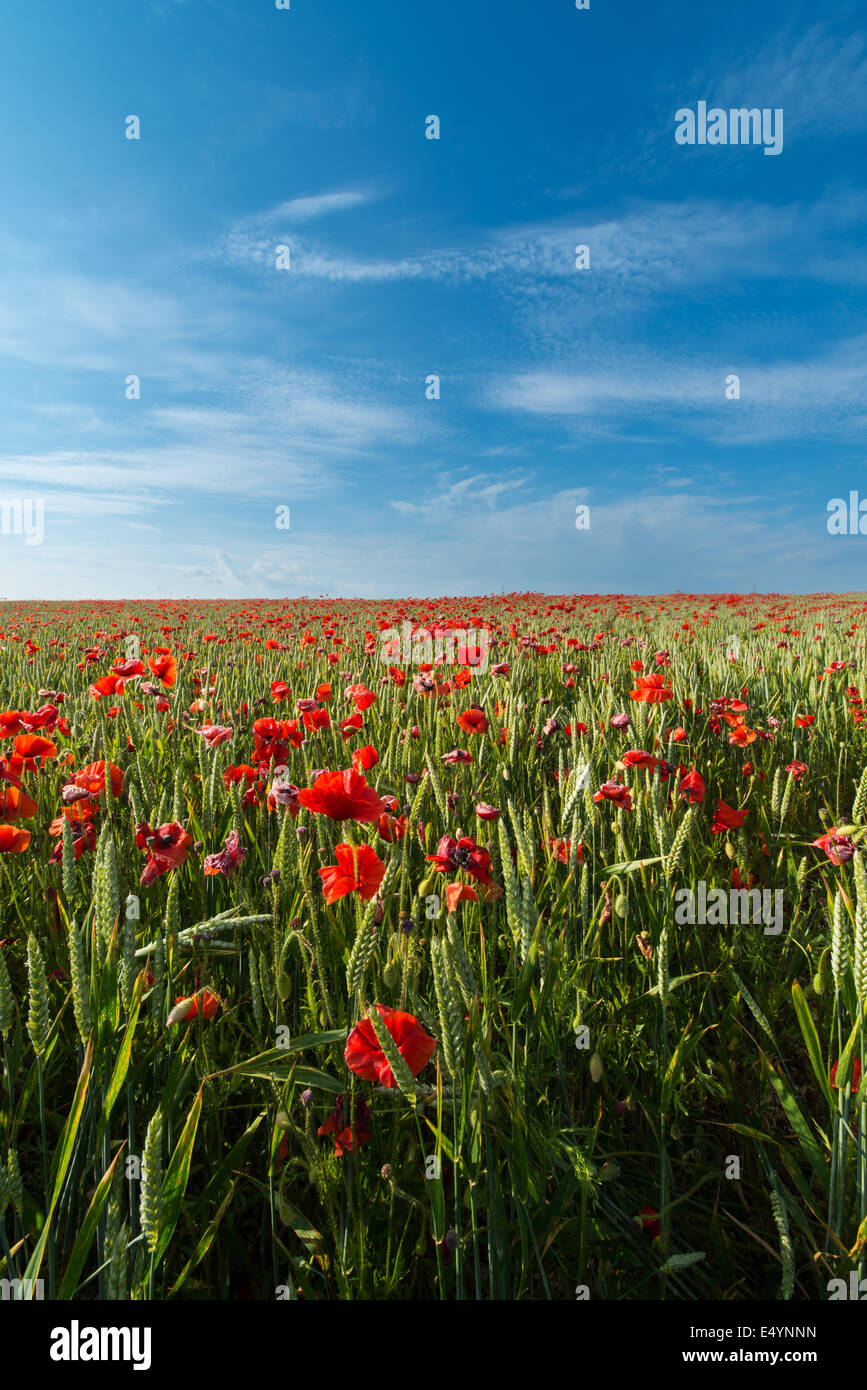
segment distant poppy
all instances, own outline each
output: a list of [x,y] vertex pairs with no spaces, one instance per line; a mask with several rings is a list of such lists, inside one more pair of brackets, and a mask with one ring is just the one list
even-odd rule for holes
[[206,747],[210,750],[231,739],[233,735],[233,728],[216,725],[204,725],[200,727],[199,732],[205,741]]

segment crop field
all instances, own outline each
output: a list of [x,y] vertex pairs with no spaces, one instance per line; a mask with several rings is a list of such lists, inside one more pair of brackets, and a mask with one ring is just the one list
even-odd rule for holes
[[859,595],[497,596],[467,599],[2,603],[0,611],[0,1276],[56,1300],[828,1300],[864,1276],[867,1206],[865,1002],[867,998],[866,604]]

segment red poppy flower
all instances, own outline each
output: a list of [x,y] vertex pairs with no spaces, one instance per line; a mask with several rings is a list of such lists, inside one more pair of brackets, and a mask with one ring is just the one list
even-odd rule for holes
[[357,891],[362,899],[369,900],[373,898],[381,885],[386,867],[369,844],[354,846],[345,843],[335,846],[336,865],[323,867],[318,870],[323,886],[326,903],[330,905],[350,892]]
[[218,1011],[221,1003],[220,997],[210,989],[204,988],[191,997],[177,996],[175,1008],[171,1012],[167,1020],[167,1026],[192,1019],[198,1016],[201,1008],[202,1017],[206,1019],[213,1018]]
[[242,863],[247,853],[246,848],[240,846],[238,832],[234,829],[228,835],[221,850],[206,857],[204,861],[204,872],[206,876],[221,874],[228,877],[238,865]]
[[366,745],[353,751],[351,762],[353,768],[360,772],[365,772],[378,763],[379,757],[377,750],[371,745]]
[[344,771],[322,772],[311,788],[301,790],[297,795],[300,805],[313,812],[323,814],[336,821],[353,820],[362,823],[375,821],[385,809],[385,804],[372,787],[368,786],[365,777],[353,767]]
[[[73,844],[74,856],[77,861],[85,851],[92,851],[96,845],[96,828],[94,824],[85,821],[75,820],[72,824]],[[50,857],[50,862],[62,863],[62,841],[58,841]]]
[[687,773],[681,777],[679,787],[679,794],[691,803],[702,803],[706,793],[706,783],[700,774],[693,768]]
[[371,691],[363,684],[355,684],[347,688],[345,693],[347,698],[352,698],[355,702],[355,713],[361,713],[371,706],[377,698],[376,693]]
[[17,828],[11,825],[3,824],[0,828],[0,853],[20,853],[27,849],[30,843],[31,835],[30,831]]
[[37,813],[38,807],[35,801],[24,792],[13,786],[0,791],[0,821],[10,823],[20,819],[32,817]]
[[116,674],[104,675],[91,685],[90,690],[93,697],[98,700],[104,696],[119,695],[123,693],[125,686],[124,679]]
[[736,810],[725,803],[722,799],[718,799],[714,816],[710,829],[712,834],[720,834],[728,830],[740,828],[743,824],[748,814],[748,808],[741,811]]
[[851,837],[838,834],[836,827],[831,827],[825,835],[810,843],[814,846],[822,849],[832,863],[838,866],[849,861],[853,858],[855,851],[854,843]]
[[[88,765],[79,771],[73,774],[73,785],[84,790],[91,796],[95,797],[101,794],[105,789],[106,762],[101,760]],[[108,767],[112,797],[118,798],[122,795],[124,784],[124,771],[109,762]]]
[[16,754],[25,760],[25,769],[29,771],[36,770],[35,758],[52,759],[57,756],[57,747],[52,741],[39,735],[29,734],[20,734],[13,740],[13,747]]
[[4,760],[0,759],[0,782],[5,782],[10,784],[14,787],[21,789],[22,784],[20,779],[12,769],[11,765]]
[[458,715],[456,722],[463,732],[470,734],[484,734],[488,728],[488,721],[483,711],[475,708],[471,708]]
[[[372,1022],[367,1017],[355,1026],[349,1036],[345,1050],[345,1061],[350,1070],[361,1077],[389,1088],[396,1088],[396,1082],[388,1062],[377,1041]],[[411,1014],[378,1004],[376,1008],[413,1076],[417,1075],[430,1060],[437,1047],[437,1041],[425,1032]]]
[[331,727],[331,723],[329,711],[325,708],[304,712],[302,716],[302,721],[306,729],[311,732],[314,732],[321,729],[327,729]]
[[624,753],[621,760],[625,767],[630,767],[635,766],[641,768],[655,768],[659,761],[655,756],[643,750],[631,750]]
[[631,810],[631,795],[628,788],[615,781],[603,783],[598,792],[593,795],[593,801],[599,803],[605,800],[609,800],[619,808],[627,811]]
[[320,1137],[334,1133],[334,1155],[339,1157],[368,1141],[371,1136],[370,1126],[371,1112],[370,1108],[361,1096],[356,1095],[353,1122],[350,1126],[346,1122],[345,1108],[346,1098],[343,1093],[338,1096],[333,1110],[317,1131]]
[[141,849],[147,849],[148,855],[147,863],[139,881],[142,885],[147,886],[166,873],[184,864],[192,842],[192,836],[177,822],[163,824],[153,831],[148,823],[136,824],[136,844]]
[[459,841],[450,836],[443,836],[440,840],[435,854],[426,855],[427,860],[434,863],[437,872],[445,873],[463,870],[479,882],[486,884],[490,879],[490,857],[488,851],[478,846],[471,837],[462,837]]
[[407,821],[406,816],[396,817],[385,812],[377,820],[377,834],[388,843],[393,843],[402,839],[406,831]]
[[464,901],[478,901],[478,895],[472,887],[458,882],[445,885],[446,906],[448,914],[453,914],[459,902]]
[[630,698],[635,702],[654,704],[664,702],[673,698],[673,691],[665,686],[663,675],[656,673],[637,677],[636,688],[630,692]]
[[157,677],[165,688],[170,688],[175,684],[177,677],[177,661],[173,656],[169,655],[148,658],[148,666],[153,675]]
[[[859,1088],[862,1071],[860,1059],[856,1056],[853,1060],[850,1082],[852,1094],[857,1094]],[[837,1082],[837,1074],[839,1063],[839,1058],[832,1066],[830,1074],[830,1083],[833,1089],[839,1089]]]
[[[572,839],[562,838],[551,839],[551,848],[553,856],[560,862],[566,864],[570,862],[572,850]],[[584,862],[583,855],[583,846],[579,843],[576,848],[577,862],[580,866]]]
[[656,1209],[650,1206],[644,1206],[637,1215],[640,1217],[643,1230],[649,1235],[654,1238],[660,1235],[661,1230],[659,1213]]

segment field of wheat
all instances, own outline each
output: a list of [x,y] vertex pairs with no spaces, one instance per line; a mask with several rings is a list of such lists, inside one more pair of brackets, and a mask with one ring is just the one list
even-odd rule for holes
[[859,596],[670,595],[658,597],[507,595],[471,599],[10,604],[0,605],[0,1276],[58,1300],[555,1300],[834,1299],[864,1274],[867,1209],[864,1072],[867,933],[865,718],[865,604]]

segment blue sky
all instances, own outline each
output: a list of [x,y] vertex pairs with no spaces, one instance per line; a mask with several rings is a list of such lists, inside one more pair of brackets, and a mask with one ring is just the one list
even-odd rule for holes
[[[22,597],[462,594],[527,589],[568,592],[867,589],[867,538],[827,535],[827,501],[867,487],[867,255],[867,23],[862,6],[593,0],[585,12],[568,0],[296,1],[284,12],[268,0],[50,0],[6,15],[0,151],[0,498],[43,501],[44,542],[0,533],[0,597]],[[675,140],[675,112],[704,100],[715,107],[783,108],[784,149],[772,158],[755,146],[681,146]],[[576,505],[590,506],[590,530],[575,530]],[[590,247],[590,267],[575,269],[575,246]],[[440,375],[440,400],[426,399],[425,380]],[[140,140],[125,138],[127,116],[140,117]],[[429,115],[440,117],[440,140],[424,138]],[[740,400],[726,399],[726,377],[739,376]],[[125,381],[140,377],[140,400],[126,399]],[[276,268],[279,245],[290,247],[290,269]],[[290,529],[276,529],[279,506],[290,508]]]

